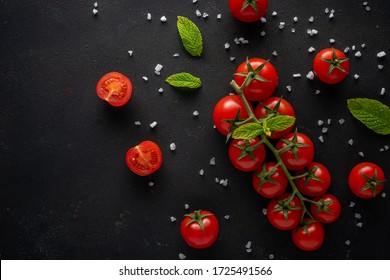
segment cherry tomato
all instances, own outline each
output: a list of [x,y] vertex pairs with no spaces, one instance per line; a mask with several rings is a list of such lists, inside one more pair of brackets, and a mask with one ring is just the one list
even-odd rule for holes
[[382,190],[384,185],[385,180],[385,176],[383,170],[377,165],[373,163],[369,162],[363,162],[356,165],[350,172],[348,180],[349,186],[352,192],[357,196],[361,198],[372,198],[379,194]]
[[[314,145],[308,136],[302,133],[294,132],[296,133],[290,133],[286,135],[281,139],[277,143],[275,147],[280,151],[280,156],[286,167],[290,170],[300,170],[309,165],[312,161],[314,157]],[[290,147],[288,150],[288,145]]]
[[249,140],[238,139],[234,139],[230,144],[229,149],[229,156],[230,160],[234,166],[236,168],[241,171],[247,172],[255,170],[261,166],[264,161],[266,154],[266,150],[263,143],[260,143],[260,139],[256,137],[256,138]]
[[307,218],[303,226],[299,227],[292,231],[292,239],[295,245],[302,250],[309,251],[313,251],[321,247],[323,243],[325,234],[322,224],[312,219]]
[[[290,116],[295,117],[295,112],[293,108],[289,102],[284,99],[277,97],[269,97],[261,102],[256,108],[254,113],[257,118],[261,118],[272,115],[272,116],[279,115],[286,115]],[[294,124],[284,130],[280,131],[271,131],[271,135],[266,137],[273,139],[277,139],[280,138],[290,132],[293,128]]]
[[98,97],[106,101],[111,105],[117,107],[125,105],[130,99],[132,94],[132,83],[127,77],[120,73],[116,72],[111,72],[104,75],[98,82],[96,86],[96,92]]
[[307,175],[305,176],[294,180],[299,191],[303,194],[310,197],[319,196],[323,194],[327,191],[329,187],[331,182],[331,178],[330,174],[328,170],[325,166],[321,164],[316,162],[312,162],[302,171],[298,171],[295,176],[302,176],[305,174]]
[[333,223],[339,218],[341,210],[341,205],[338,199],[334,196],[330,194],[325,194],[320,197],[317,197],[313,199],[316,202],[320,203],[320,205],[311,204],[311,208],[310,209],[313,216],[317,221],[324,223]]
[[273,65],[269,62],[263,59],[259,58],[252,58],[239,65],[235,72],[234,76],[234,80],[240,87],[248,75],[253,76],[248,80],[246,80],[250,83],[243,87],[243,91],[246,98],[251,101],[259,101],[264,99],[272,95],[276,88],[278,84],[278,75],[276,70]]
[[126,162],[131,171],[132,171],[138,175],[142,176],[146,176],[151,174],[159,169],[162,163],[162,153],[158,145],[151,141],[144,141],[136,146],[129,149],[126,154]]
[[181,234],[185,242],[190,246],[194,248],[201,249],[210,247],[216,240],[218,236],[219,228],[218,221],[214,214],[208,211],[198,210],[185,215],[180,227]]
[[253,173],[252,182],[254,190],[258,193],[264,197],[269,198],[274,198],[283,194],[288,186],[288,181],[287,177],[284,172],[280,166],[275,166],[278,164],[272,162],[265,163],[258,169]]
[[276,228],[282,230],[289,230],[293,229],[298,226],[303,212],[303,208],[300,200],[295,196],[291,199],[290,203],[286,204],[286,202],[292,194],[285,193],[280,196],[276,198],[271,200],[268,204],[267,209],[267,217],[270,223]]
[[[217,130],[221,133],[226,136],[231,130],[231,126],[232,126],[231,122],[236,121],[247,119],[249,116],[240,97],[237,95],[231,95],[223,97],[215,106],[213,113],[213,120]],[[250,104],[251,108],[252,110],[252,106]],[[238,114],[239,109],[239,116]]]
[[268,0],[229,0],[229,8],[233,16],[237,19],[244,22],[254,22],[260,20],[261,17],[264,16],[268,8]]
[[314,59],[313,68],[314,72],[319,79],[324,82],[328,84],[335,84],[340,82],[345,79],[349,72],[350,66],[348,59],[343,52],[337,49],[331,48],[327,48],[322,50],[316,55]]

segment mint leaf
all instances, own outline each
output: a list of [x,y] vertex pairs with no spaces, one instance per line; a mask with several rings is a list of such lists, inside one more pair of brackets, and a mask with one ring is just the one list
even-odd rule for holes
[[196,77],[189,73],[183,72],[179,73],[177,73],[172,75],[167,78],[166,77],[166,82],[172,86],[176,87],[187,88],[195,89],[200,87],[202,84],[201,80],[197,77]]
[[202,52],[203,48],[203,44],[202,37],[201,33],[197,26],[190,20],[186,17],[178,16],[177,25],[178,30],[182,41],[183,45],[187,52],[193,56],[200,56]]
[[290,116],[286,115],[278,115],[269,119],[268,119],[266,124],[268,129],[272,130],[273,131],[282,131],[288,128],[293,125],[295,121],[295,117]]
[[242,139],[249,140],[254,138],[260,135],[263,131],[263,129],[261,125],[257,123],[248,123],[238,127],[233,133],[232,136],[232,138],[237,139]]
[[349,110],[353,116],[377,134],[386,135],[390,134],[390,110],[388,106],[378,101],[373,99],[363,98],[357,98],[355,99],[347,99],[347,105]]

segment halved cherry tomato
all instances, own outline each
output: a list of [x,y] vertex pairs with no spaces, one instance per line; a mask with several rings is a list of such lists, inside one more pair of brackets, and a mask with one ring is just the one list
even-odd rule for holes
[[335,84],[340,82],[345,79],[349,72],[350,66],[348,59],[343,52],[337,49],[331,48],[327,48],[322,50],[316,55],[314,59],[313,68],[314,72],[319,79],[324,82],[328,84]]
[[287,201],[290,197],[292,195],[288,193],[284,193],[284,194],[276,198],[271,200],[268,204],[267,209],[267,217],[270,223],[276,228],[282,230],[289,230],[293,229],[298,226],[303,212],[303,207],[301,202],[295,194],[288,204]]
[[384,185],[385,180],[385,176],[383,170],[377,165],[373,163],[369,162],[363,162],[356,165],[351,171],[349,175],[348,181],[351,191],[357,196],[361,198],[372,198],[379,194],[382,190]]
[[323,243],[325,234],[324,229],[321,223],[309,218],[306,218],[303,226],[299,227],[292,231],[292,238],[295,245],[302,250],[309,251],[313,251],[319,248]]
[[186,214],[181,224],[180,229],[181,234],[185,242],[190,246],[197,249],[201,249],[209,247],[215,242],[218,236],[219,228],[218,220],[214,214],[208,211],[202,210],[198,210],[188,214]]
[[256,138],[249,140],[238,139],[234,139],[230,144],[229,149],[229,156],[230,160],[234,166],[236,168],[241,171],[248,172],[255,170],[261,166],[264,161],[266,154],[266,150],[263,143],[260,143],[260,139],[256,137]]
[[96,86],[96,92],[98,97],[106,101],[111,105],[117,107],[125,105],[130,99],[132,94],[132,83],[127,77],[122,74],[118,72],[111,72],[104,75],[98,82]]
[[264,16],[268,8],[268,0],[229,0],[229,8],[233,16],[237,19],[244,22],[254,22],[260,20],[261,17]]
[[213,120],[217,130],[225,136],[235,128],[234,125],[232,130],[232,123],[236,121],[247,119],[249,116],[240,97],[237,95],[229,95],[224,97],[215,105],[213,113]]
[[[261,102],[256,108],[254,113],[257,118],[261,118],[272,115],[272,116],[279,115],[286,115],[290,116],[295,117],[295,112],[293,108],[289,102],[284,99],[277,97],[269,97]],[[280,138],[293,130],[294,124],[284,130],[280,131],[271,131],[271,135],[266,137],[273,139],[277,139]]]
[[305,176],[294,180],[299,191],[303,194],[310,197],[319,196],[325,193],[328,189],[331,183],[331,177],[329,172],[327,168],[323,165],[317,162],[312,162],[304,170],[296,172],[296,176],[302,176],[305,174],[307,175]]
[[325,194],[320,197],[317,197],[312,200],[321,204],[319,205],[315,205],[317,204],[312,203],[310,209],[313,216],[317,221],[324,223],[333,223],[339,218],[341,210],[341,205],[338,199],[334,196],[330,194]]
[[162,154],[161,150],[157,144],[151,141],[146,140],[142,142],[136,146],[129,149],[126,154],[126,162],[131,171],[132,171],[138,175],[142,176],[146,176],[151,174],[159,169],[162,163]]
[[253,187],[255,191],[264,197],[269,198],[274,198],[283,194],[288,186],[288,181],[287,177],[284,172],[280,166],[275,166],[278,164],[272,162],[265,163],[258,169],[253,173],[252,182]]

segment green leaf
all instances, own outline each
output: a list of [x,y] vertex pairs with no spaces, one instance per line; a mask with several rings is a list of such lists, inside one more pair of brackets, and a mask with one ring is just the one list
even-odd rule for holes
[[232,136],[232,138],[237,139],[244,139],[249,140],[254,138],[261,134],[263,131],[263,129],[261,125],[257,123],[248,123],[238,127],[233,133]]
[[197,77],[196,77],[191,74],[184,72],[180,72],[182,73],[177,73],[170,76],[166,79],[166,82],[172,86],[176,87],[187,88],[195,89],[200,87],[202,84],[201,80]]
[[363,98],[356,98],[354,99],[347,99],[347,105],[349,110],[353,116],[377,134],[386,135],[390,134],[390,110],[388,106],[378,101],[373,99]]
[[192,21],[187,18],[182,16],[178,16],[177,25],[178,30],[184,47],[189,54],[193,56],[200,56],[202,52],[203,48],[203,42],[201,33],[198,27]]
[[267,120],[267,126],[270,130],[275,131],[281,131],[288,128],[293,125],[295,121],[295,117],[284,115],[278,115],[276,116],[271,118]]

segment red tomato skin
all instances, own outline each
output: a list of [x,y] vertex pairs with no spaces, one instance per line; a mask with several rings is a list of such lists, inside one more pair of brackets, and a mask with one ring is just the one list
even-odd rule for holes
[[[240,119],[247,119],[249,116],[240,97],[237,95],[229,95],[224,97],[215,105],[213,113],[213,121],[215,125],[217,130],[222,134],[226,136],[228,134],[231,124],[223,121],[224,120],[234,120],[234,119],[240,107]],[[253,109],[251,105],[251,109]]]
[[327,223],[332,223],[336,221],[339,217],[341,212],[341,205],[338,199],[334,196],[330,194],[325,194],[320,197],[317,197],[313,199],[314,201],[319,202],[321,198],[322,198],[324,202],[332,202],[328,205],[330,213],[325,212],[327,211],[321,210],[318,214],[317,211],[319,207],[314,204],[311,204],[310,209],[313,216],[318,222]]
[[[361,162],[353,167],[349,175],[348,182],[350,188],[353,193],[357,196],[365,199],[374,197],[371,189],[370,188],[364,191],[360,191],[366,183],[365,178],[361,175],[363,174],[371,178],[375,175],[375,169],[377,173],[377,181],[385,181],[385,175],[382,169],[377,165],[371,162]],[[376,195],[380,194],[383,191],[384,183],[376,185]]]
[[[118,72],[111,72],[104,75],[98,82],[96,86],[96,92],[99,98],[106,101],[111,105],[115,107],[119,107],[125,105],[130,99],[132,95],[132,84],[129,78],[122,74]],[[110,86],[108,81],[111,81],[116,84],[116,86],[112,86],[113,94],[110,95],[108,91]],[[120,93],[117,92],[119,86],[124,84],[125,88],[122,87]],[[115,84],[110,84],[113,85]]]
[[204,233],[197,222],[193,222],[187,226],[185,225],[192,219],[188,217],[184,217],[180,227],[180,231],[183,238],[186,243],[191,247],[198,249],[202,249],[210,247],[216,240],[218,236],[219,230],[219,224],[217,219],[215,215],[209,211],[203,210],[199,213],[204,214],[213,214],[210,216],[208,216],[202,219],[204,227]]
[[[339,69],[335,68],[334,69],[329,76],[328,72],[330,65],[328,62],[321,60],[321,58],[332,59],[333,55],[332,48],[327,48],[322,50],[315,56],[313,64],[313,68],[314,72],[319,79],[324,82],[328,84],[336,84],[340,82],[345,79],[349,72],[350,68],[349,61],[340,62],[340,66],[346,71],[344,72]],[[345,54],[341,51],[337,49],[334,49],[336,53],[337,58],[346,58]]]
[[274,198],[279,196],[283,194],[287,188],[288,184],[288,179],[284,172],[280,166],[276,167],[275,173],[270,176],[270,180],[271,179],[277,183],[273,184],[269,182],[265,182],[259,190],[259,186],[261,179],[255,175],[263,171],[263,165],[265,165],[267,172],[276,166],[276,162],[267,162],[261,166],[253,173],[252,182],[253,187],[256,192],[262,196],[268,198]]
[[269,5],[268,0],[257,0],[256,5],[258,10],[258,14],[250,5],[248,7],[243,10],[242,11],[243,4],[246,0],[229,0],[229,8],[233,16],[237,19],[244,22],[254,22],[260,20],[261,17],[264,16],[267,10]]
[[291,206],[295,206],[301,208],[298,210],[288,210],[288,220],[286,220],[284,216],[282,211],[271,212],[278,206],[277,199],[284,201],[286,201],[290,195],[289,193],[285,193],[280,196],[276,198],[271,200],[268,204],[267,209],[267,217],[270,223],[276,228],[280,230],[291,230],[297,227],[300,221],[303,212],[303,208],[301,203],[299,199],[295,195],[289,204]]
[[[243,159],[237,160],[242,151],[234,145],[245,146],[246,141],[241,139],[234,139],[230,144],[228,154],[229,152],[229,157],[234,167],[241,171],[246,172],[254,171],[261,166],[264,161],[266,154],[266,150],[264,144],[260,144],[258,148],[252,152],[255,159],[255,161],[247,155],[242,158]],[[260,142],[260,139],[256,137],[256,138],[249,140],[250,146],[253,146],[259,142]]]
[[[289,102],[284,99],[282,99],[280,103],[279,108],[277,112],[281,115],[286,115],[290,116],[295,117],[295,112],[292,106]],[[295,122],[295,120],[293,125],[292,125],[288,128],[284,130],[280,131],[271,131],[271,135],[266,137],[268,138],[273,139],[278,139],[282,137],[288,133],[293,129]],[[272,96],[262,101],[262,104],[272,110],[274,109],[277,103],[281,98]],[[258,118],[262,118],[268,115],[264,107],[260,104],[259,103],[256,108],[254,113],[257,119]]]
[[312,162],[305,168],[306,170],[296,172],[296,176],[300,175],[313,168],[317,166],[318,167],[314,173],[314,175],[321,179],[322,182],[316,180],[310,179],[307,185],[305,187],[305,178],[299,178],[294,180],[299,191],[303,194],[310,197],[319,196],[325,193],[328,189],[331,183],[331,176],[327,168],[323,164],[316,162]]
[[155,172],[161,167],[162,163],[162,153],[160,148],[155,142],[147,140],[142,142],[136,146],[129,149],[126,154],[126,163],[131,171],[140,176],[147,176]]
[[[295,245],[300,249],[306,251],[312,251],[316,250],[321,247],[324,241],[325,234],[324,229],[321,223],[319,222],[314,222],[308,225],[307,224],[307,228],[309,233],[308,235],[302,228],[296,228],[296,229],[292,231],[292,239]],[[306,219],[307,222],[310,219]]]
[[[272,64],[261,58],[250,58],[249,61],[253,69],[255,69],[263,63],[267,62],[264,67],[258,74],[269,82],[264,82],[256,80],[252,80],[247,87],[243,87],[243,91],[246,98],[251,101],[259,101],[265,99],[273,94],[278,84],[278,75],[276,70]],[[239,65],[235,72],[236,73],[248,73],[246,61],[245,61]],[[234,76],[234,80],[240,87],[243,83],[246,77],[236,75]]]
[[[280,154],[280,156],[286,167],[291,170],[297,171],[302,169],[309,165],[312,161],[314,157],[314,145],[312,141],[311,141],[309,137],[302,133],[297,133],[297,143],[307,144],[307,146],[298,148],[298,159],[295,158],[293,152],[290,150]],[[278,151],[288,145],[280,139],[275,146]],[[294,136],[294,133],[289,133],[282,138],[289,140],[292,140]]]

